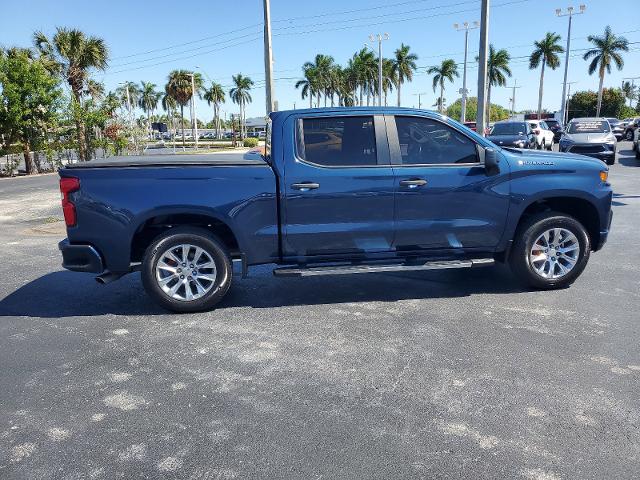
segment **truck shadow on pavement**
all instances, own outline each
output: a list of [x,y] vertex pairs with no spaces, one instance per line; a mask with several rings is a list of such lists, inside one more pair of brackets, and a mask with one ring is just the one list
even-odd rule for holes
[[[273,266],[257,267],[248,278],[235,280],[228,294],[214,311],[221,312],[228,308],[271,308],[292,306],[334,304],[358,302],[392,302],[402,300],[427,300],[433,298],[454,298],[480,294],[499,294],[525,291],[515,280],[505,266],[487,267],[475,270],[366,274],[300,278],[274,278],[271,273]],[[125,315],[164,315],[170,313],[155,304],[145,293],[137,273],[126,276],[108,285],[97,285],[92,275],[58,271],[43,276],[24,285],[0,301],[0,316],[20,316],[53,318],[110,314]]]

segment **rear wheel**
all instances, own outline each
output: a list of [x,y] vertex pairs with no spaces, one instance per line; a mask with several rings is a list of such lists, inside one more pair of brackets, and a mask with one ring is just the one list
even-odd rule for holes
[[141,273],[144,287],[148,294],[158,303],[167,309],[179,312],[192,312],[210,309],[222,299],[229,289],[232,278],[232,270],[230,256],[222,243],[206,230],[186,227],[179,227],[169,231],[154,241],[148,248],[144,256]]
[[625,132],[625,139],[628,141],[632,141],[634,136],[634,132],[631,130],[629,130]]
[[591,246],[588,234],[583,225],[574,218],[556,212],[546,212],[527,219],[518,230],[510,258],[511,268],[521,281],[536,288],[545,289],[554,289],[567,287],[576,280],[583,271],[589,259]]

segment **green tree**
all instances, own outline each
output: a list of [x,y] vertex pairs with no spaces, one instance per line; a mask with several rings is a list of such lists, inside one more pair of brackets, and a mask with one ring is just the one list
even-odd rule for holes
[[212,82],[209,88],[204,91],[203,97],[207,102],[210,107],[213,103],[214,113],[214,121],[216,133],[216,138],[220,138],[220,104],[225,101],[225,93],[222,85],[216,82]]
[[[489,121],[498,121],[508,119],[510,115],[510,111],[506,108],[502,106],[494,104],[491,109],[491,116],[489,117]],[[447,116],[455,119],[460,118],[461,112],[461,99],[458,99],[448,107],[446,111]],[[476,118],[477,114],[477,97],[468,97],[467,102],[467,112],[469,118]]]
[[324,95],[324,103],[327,107],[327,99],[330,88],[332,71],[335,65],[333,57],[327,55],[317,54],[313,62],[306,62],[303,66],[303,71],[309,70],[314,73],[311,75],[314,77],[318,107],[320,103],[320,95]]
[[[86,85],[91,69],[105,70],[108,62],[108,49],[103,39],[91,36],[86,36],[82,31],[75,29],[68,29],[59,27],[51,40],[43,33],[39,31],[34,33],[34,43],[51,70],[60,74],[67,82],[71,89],[74,101],[81,105],[83,90]],[[84,161],[88,160],[86,137],[86,127],[82,117],[78,115],[75,119],[78,143],[78,157]]]
[[240,73],[231,77],[234,84],[234,87],[230,90],[229,95],[233,102],[240,106],[241,135],[241,139],[244,139],[246,135],[246,116],[245,112],[246,104],[251,102],[252,98],[250,92],[254,82],[248,77],[245,77]]
[[[571,96],[568,106],[568,118],[601,116],[606,117],[618,117],[622,113],[625,106],[625,97],[620,88],[612,89],[604,88],[601,93],[590,91],[578,91]],[[601,101],[601,110],[598,114],[598,102]]]
[[611,65],[614,64],[618,70],[622,70],[624,63],[621,53],[629,51],[628,42],[626,38],[613,34],[610,26],[607,26],[603,36],[597,36],[589,35],[587,40],[595,46],[586,52],[583,57],[584,60],[592,59],[587,70],[591,76],[597,69],[600,78],[599,82],[598,97],[596,116],[600,117],[603,95],[603,86],[605,73],[611,73]]
[[303,74],[304,78],[297,81],[295,85],[295,89],[301,88],[301,97],[303,100],[308,97],[309,99],[309,108],[313,108],[313,98],[320,89],[319,80],[315,69],[311,67],[307,67],[306,64],[303,67]]
[[7,146],[16,143],[21,144],[27,174],[35,173],[31,152],[45,145],[47,134],[50,130],[54,129],[57,122],[57,113],[61,106],[62,94],[58,79],[49,73],[41,61],[35,60],[23,52],[15,52],[6,56],[0,57],[0,130],[5,136]]
[[445,81],[453,82],[455,77],[459,76],[457,69],[457,65],[453,59],[447,59],[442,62],[440,66],[432,66],[427,71],[428,74],[433,74],[433,87],[434,93],[439,85],[440,91],[439,99],[437,103],[439,112],[442,113],[444,110],[443,106],[444,100],[444,89]]
[[410,53],[410,47],[402,43],[400,47],[394,52],[394,56],[392,60],[392,67],[396,82],[397,94],[397,106],[401,107],[401,86],[407,81],[412,81],[413,75],[417,68],[416,63],[418,56],[414,53]]
[[547,32],[543,40],[533,42],[535,48],[530,57],[529,68],[534,69],[541,65],[540,81],[539,86],[538,111],[538,118],[541,118],[543,93],[544,75],[546,65],[554,71],[560,64],[560,59],[558,54],[564,52],[564,48],[559,43],[561,36],[555,33]]

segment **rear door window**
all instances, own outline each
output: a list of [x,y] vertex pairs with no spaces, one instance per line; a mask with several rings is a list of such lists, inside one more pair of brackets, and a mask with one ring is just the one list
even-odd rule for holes
[[298,156],[303,160],[313,164],[330,167],[349,166],[377,166],[377,158],[376,143],[373,116],[337,116],[335,117],[303,118],[299,121],[298,136],[297,142]]

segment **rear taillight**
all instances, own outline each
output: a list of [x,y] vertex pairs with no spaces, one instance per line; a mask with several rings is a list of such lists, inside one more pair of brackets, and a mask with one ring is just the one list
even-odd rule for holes
[[537,136],[538,135],[540,134],[540,130],[539,129],[535,129],[534,132]]
[[67,226],[71,227],[76,225],[76,211],[75,206],[69,198],[69,194],[79,190],[80,186],[79,179],[74,177],[64,177],[60,179],[60,189],[62,196],[62,206],[65,222]]

